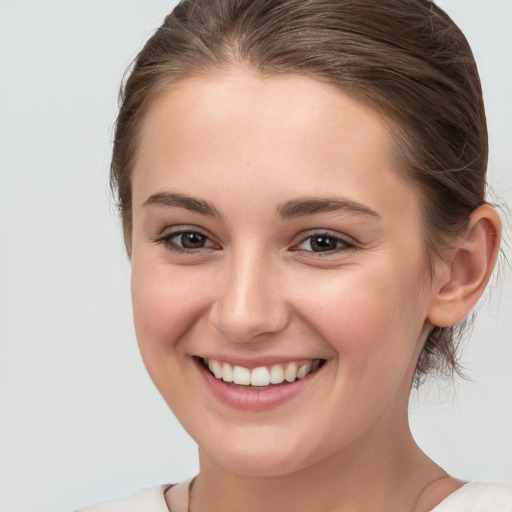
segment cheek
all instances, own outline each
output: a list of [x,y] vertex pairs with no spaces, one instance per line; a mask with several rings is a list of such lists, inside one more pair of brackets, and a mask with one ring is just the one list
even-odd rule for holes
[[142,266],[134,265],[132,269],[132,296],[134,320],[137,337],[144,359],[149,357],[148,351],[155,351],[154,355],[159,357],[179,346],[182,337],[201,315],[204,309],[204,288],[201,284],[201,275],[186,280],[179,271],[170,272],[166,266],[155,263]]
[[341,361],[340,365],[351,364],[355,371],[365,371],[370,370],[377,373],[397,364],[406,364],[414,354],[424,325],[425,309],[421,295],[417,293],[418,285],[418,274],[412,269],[409,273],[394,271],[392,266],[385,268],[375,268],[361,267],[321,279],[315,279],[315,283],[305,284],[304,289],[317,290],[301,300],[303,316],[307,317],[307,321],[336,351]]
[[[184,279],[182,273],[174,271],[171,273],[167,267],[156,262],[142,266],[137,263],[132,267],[132,298],[135,329],[141,355],[149,375],[166,402],[179,418],[187,418],[186,403],[191,399],[189,382],[191,361],[186,350],[187,340],[194,336],[198,325],[198,319],[202,317],[204,309],[204,289],[196,279]],[[187,390],[184,401],[183,390]]]
[[330,411],[337,411],[328,421],[332,421],[332,427],[338,434],[340,443],[344,442],[367,425],[371,425],[386,411],[393,411],[398,414],[407,399],[422,337],[423,315],[423,299],[416,296],[417,279],[396,273],[362,270],[323,282],[324,286],[316,288],[317,292],[302,301],[301,315],[312,329],[333,348],[332,387],[329,393]]

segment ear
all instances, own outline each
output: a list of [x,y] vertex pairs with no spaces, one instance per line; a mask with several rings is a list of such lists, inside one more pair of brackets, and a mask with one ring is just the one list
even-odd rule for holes
[[501,221],[495,209],[489,205],[481,205],[471,215],[467,230],[452,251],[448,260],[440,262],[432,288],[433,294],[428,313],[427,319],[432,325],[441,327],[452,326],[464,319],[469,313],[482,295],[489,280],[498,255],[501,236]]

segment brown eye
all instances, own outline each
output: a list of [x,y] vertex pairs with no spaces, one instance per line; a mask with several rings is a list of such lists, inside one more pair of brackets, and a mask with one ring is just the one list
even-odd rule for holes
[[311,250],[317,252],[330,251],[336,249],[338,245],[338,239],[330,236],[324,235],[315,236],[310,238],[309,243]]
[[164,245],[169,250],[177,252],[189,252],[204,249],[213,249],[218,248],[214,242],[209,237],[198,231],[186,230],[180,230],[166,234],[155,241]]
[[184,248],[189,249],[193,249],[205,247],[207,240],[207,238],[201,234],[196,232],[185,232],[172,238],[175,239],[179,239],[176,242]]
[[347,241],[337,236],[326,233],[321,233],[317,234],[314,234],[306,238],[299,244],[297,248],[302,251],[318,253],[327,252],[333,252],[354,247],[354,245]]

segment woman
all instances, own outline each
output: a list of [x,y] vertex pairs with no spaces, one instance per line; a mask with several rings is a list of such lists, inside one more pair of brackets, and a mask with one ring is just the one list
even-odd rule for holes
[[410,388],[432,372],[449,373],[458,370],[455,348],[459,329],[485,289],[498,255],[501,228],[498,215],[485,199],[487,132],[477,68],[464,36],[444,12],[427,0],[353,1],[311,0],[197,0],[181,2],[142,50],[125,85],[117,124],[111,179],[118,194],[127,250],[132,260],[132,292],[136,332],[145,365],[160,393],[200,448],[200,472],[192,482],[146,490],[130,499],[93,507],[87,511],[117,510],[202,511],[362,510],[395,511],[512,510],[512,488],[503,484],[467,484],[452,477],[425,455],[412,439],[406,415]]

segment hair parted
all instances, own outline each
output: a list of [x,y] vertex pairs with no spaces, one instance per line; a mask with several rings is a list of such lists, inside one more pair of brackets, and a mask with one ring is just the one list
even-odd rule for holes
[[[111,169],[111,185],[118,200],[127,251],[131,250],[132,210],[131,173],[137,158],[138,137],[143,116],[156,97],[186,78],[233,66],[243,66],[265,76],[288,74],[302,75],[332,84],[383,113],[394,136],[396,169],[420,189],[422,200],[422,224],[427,258],[433,272],[433,263],[463,230],[472,211],[485,202],[486,175],[488,148],[486,120],[478,71],[468,41],[449,16],[432,2],[426,0],[182,0],[138,54],[121,90],[119,115],[117,119]],[[459,370],[456,354],[463,323],[453,327],[434,327],[427,340],[416,369],[416,383],[420,382],[429,373],[450,374]]]

